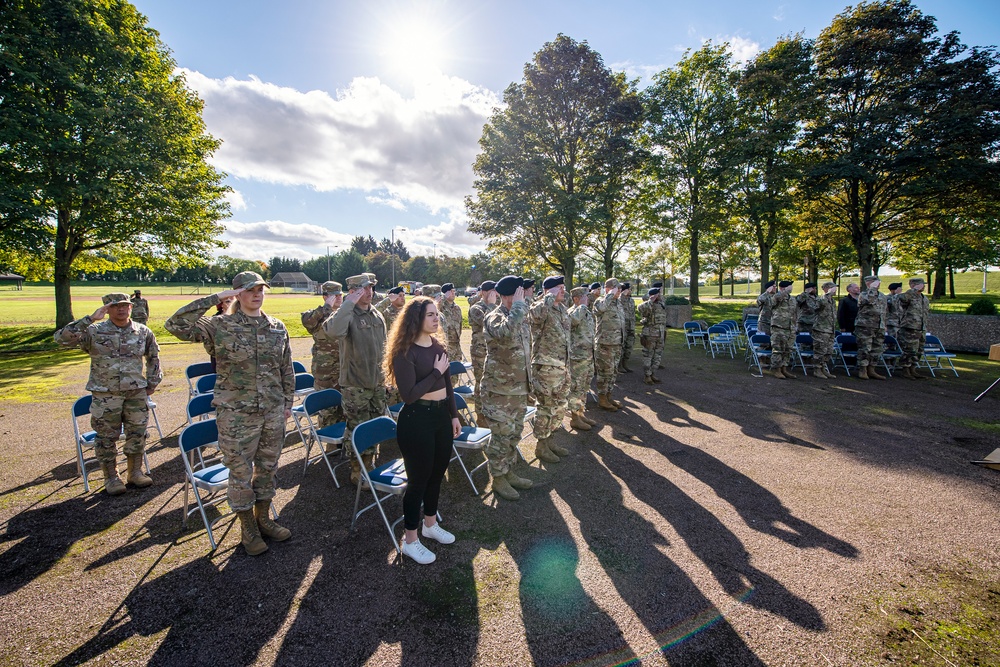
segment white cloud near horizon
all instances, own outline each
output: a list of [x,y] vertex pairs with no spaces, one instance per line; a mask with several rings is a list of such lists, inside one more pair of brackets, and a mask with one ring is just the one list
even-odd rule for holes
[[214,165],[236,177],[287,185],[306,185],[319,191],[358,190],[374,195],[379,203],[397,207],[415,203],[433,213],[462,210],[464,196],[472,191],[474,161],[483,126],[500,99],[491,91],[454,77],[441,76],[424,81],[408,99],[375,78],[358,77],[334,96],[319,90],[305,92],[251,78],[247,80],[214,79],[192,70],[181,70],[189,84],[205,102],[203,116],[210,132],[224,142],[213,158]]

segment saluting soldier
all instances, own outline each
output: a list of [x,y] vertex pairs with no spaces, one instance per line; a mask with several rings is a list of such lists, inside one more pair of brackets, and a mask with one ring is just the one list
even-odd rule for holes
[[403,287],[397,286],[388,290],[385,298],[378,302],[375,306],[383,316],[386,323],[387,331],[391,331],[394,322],[402,311],[405,304],[405,292]]
[[571,291],[573,305],[568,312],[570,324],[570,377],[571,385],[568,398],[568,408],[571,413],[571,427],[580,431],[590,430],[598,421],[590,419],[585,413],[586,400],[594,374],[595,321],[588,305],[588,286],[578,286]]
[[563,276],[549,276],[543,282],[543,296],[530,307],[529,316],[532,339],[532,386],[537,405],[534,427],[537,458],[548,463],[560,462],[560,456],[568,456],[569,450],[552,441],[552,435],[561,426],[566,407],[570,381],[569,373],[570,331],[568,312],[564,304],[566,293]]
[[771,332],[771,308],[770,301],[772,296],[777,291],[776,282],[770,279],[765,285],[765,289],[757,298],[756,303],[759,309],[758,316],[757,330],[770,336]]
[[445,283],[441,288],[442,297],[439,303],[439,312],[443,326],[447,347],[448,356],[451,361],[464,361],[465,357],[461,347],[461,334],[463,327],[463,315],[460,307],[455,303],[456,291],[453,283]]
[[145,325],[147,324],[150,313],[148,301],[141,296],[141,290],[135,289],[130,300],[132,304],[132,312],[131,317],[132,321]]
[[146,326],[131,319],[132,303],[125,293],[111,293],[102,297],[102,306],[92,314],[70,323],[55,333],[54,340],[63,347],[79,348],[91,356],[90,373],[86,389],[92,393],[91,425],[96,433],[94,451],[104,476],[106,492],[111,496],[125,493],[126,487],[119,477],[117,467],[117,441],[124,432],[125,439],[123,449],[127,464],[126,481],[136,487],[149,487],[153,482],[142,470],[149,411],[147,397],[153,394],[162,378],[155,335]]
[[912,278],[908,281],[909,289],[904,293],[899,295],[897,302],[900,312],[899,342],[902,352],[900,363],[903,368],[903,376],[915,380],[927,378],[917,373],[916,366],[922,356],[925,342],[927,324],[929,316],[929,301],[923,293],[925,286],[925,281],[921,278]]
[[600,282],[594,282],[589,285],[588,300],[588,306],[593,314],[594,303],[602,296],[602,286]]
[[897,282],[888,284],[888,289],[889,293],[886,297],[886,334],[894,338],[898,338],[898,333],[900,325],[901,314],[901,310],[899,306],[899,299],[902,295],[902,282]]
[[827,282],[822,285],[823,295],[817,298],[816,315],[812,331],[814,372],[814,376],[826,379],[833,379],[834,376],[827,371],[828,366],[833,358],[837,312],[837,305],[833,296],[837,290],[837,283]]
[[856,338],[858,348],[857,353],[858,377],[863,380],[872,379],[886,380],[886,376],[879,374],[876,366],[881,356],[884,346],[886,305],[886,297],[879,292],[880,281],[877,276],[866,276],[864,280],[866,288],[858,297],[858,313],[855,320],[854,334]]
[[620,292],[619,283],[616,278],[609,278],[604,282],[605,292],[594,305],[593,312],[596,321],[595,360],[599,406],[603,409],[614,412],[621,408],[621,404],[610,396],[615,387],[623,333],[622,312],[619,306],[618,297]]
[[485,318],[496,306],[497,295],[495,290],[496,282],[487,280],[481,284],[477,293],[481,298],[470,307],[468,316],[472,335],[470,354],[475,382],[473,397],[476,408],[476,425],[485,428],[486,422],[481,409],[481,386],[487,353],[487,347],[485,338],[484,327]]
[[780,281],[775,292],[769,298],[770,313],[771,345],[772,350],[771,361],[771,374],[778,379],[796,379],[789,369],[792,360],[792,349],[794,341],[797,318],[797,304],[791,293],[793,283],[789,281]]
[[[301,321],[306,331],[312,335],[314,342],[312,348],[311,372],[314,377],[314,386],[316,390],[332,388],[340,390],[340,349],[339,340],[328,333],[322,325],[341,307],[343,300],[343,291],[341,283],[334,281],[323,282],[321,289],[324,302],[320,307],[301,313]],[[340,418],[340,408],[333,410],[323,410],[317,417],[321,428],[337,423]],[[325,446],[328,452],[332,452],[340,446],[328,442]]]
[[817,285],[813,282],[809,282],[804,285],[803,292],[796,296],[796,300],[798,316],[797,325],[797,332],[803,332],[812,333],[813,326],[816,318],[816,312],[819,306],[817,292]]
[[618,372],[631,373],[632,371],[626,366],[629,360],[634,346],[636,325],[636,308],[634,300],[632,296],[631,283],[626,281],[622,283],[619,301],[622,311],[624,329],[623,332],[623,342],[620,363],[619,361]]
[[647,295],[647,299],[638,307],[642,328],[640,340],[643,350],[644,383],[649,385],[663,382],[654,374],[660,364],[663,348],[663,340],[667,322],[667,313],[666,308],[663,304],[660,288],[649,288]]

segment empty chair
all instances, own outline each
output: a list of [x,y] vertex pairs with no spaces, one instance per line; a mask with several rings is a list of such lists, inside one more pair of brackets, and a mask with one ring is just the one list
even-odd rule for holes
[[306,368],[304,364],[298,361],[293,361],[293,371],[295,374],[304,373],[308,372],[309,369]]
[[708,333],[704,330],[699,322],[695,321],[690,321],[683,324],[685,335],[685,339],[688,349],[696,345],[700,344],[707,349],[707,341]]
[[302,398],[315,391],[314,382],[314,376],[309,373],[299,373],[294,376],[295,382],[295,387],[294,394],[296,398]]
[[727,326],[717,324],[709,327],[707,332],[708,338],[708,350],[714,359],[717,352],[728,352],[733,359],[735,356],[735,342],[732,332]]
[[[463,427],[459,436],[454,439],[452,463],[457,460],[462,470],[469,482],[474,494],[478,495],[478,490],[471,475],[487,465],[488,461],[486,457],[471,470],[468,469],[459,450],[474,450],[482,452],[490,441],[492,434],[490,430],[472,425]],[[469,424],[476,424],[471,411],[462,395],[456,393],[454,396],[457,410]]]
[[192,396],[198,394],[195,382],[197,378],[210,374],[214,374],[214,370],[211,362],[200,362],[188,366],[185,370],[185,374],[189,387],[189,391]]
[[[221,516],[210,522],[205,511],[205,505],[218,505],[226,501],[226,491],[228,487],[229,471],[221,462],[206,466],[200,450],[205,447],[218,448],[218,434],[216,420],[212,419],[191,423],[182,430],[178,438],[178,444],[185,469],[183,524],[186,528],[189,516],[198,510],[203,521],[213,552],[217,547],[212,526]],[[196,507],[190,508],[189,489],[193,490]]]
[[892,372],[897,369],[897,365],[902,355],[902,350],[896,338],[886,333],[884,340],[883,349],[880,359],[882,364],[889,376],[892,376]]
[[[750,353],[749,362],[751,374],[757,377],[763,377],[763,362],[770,364],[771,351],[770,346],[770,336],[762,333],[755,333],[750,338],[748,345],[748,349]],[[756,368],[756,373],[753,372]]]
[[[320,428],[318,426],[318,416],[321,411],[336,409],[342,402],[342,395],[335,389],[330,388],[313,392],[306,396],[302,405],[293,408],[292,413],[297,429],[306,449],[304,460],[304,472],[312,462],[324,461],[332,477],[336,487],[340,487],[335,472],[338,467],[349,462],[343,454],[342,447],[346,432],[346,422],[340,422]],[[327,445],[341,446],[340,453],[331,453],[327,451]],[[339,455],[343,460],[335,465],[331,463],[330,459]],[[311,454],[314,445],[319,449],[317,454]]]
[[952,360],[958,356],[956,354],[947,352],[942,342],[937,336],[927,333],[925,337],[924,355],[922,361],[932,376],[935,376],[934,369],[946,370],[942,362],[947,362],[948,366],[957,378],[958,374]]
[[189,400],[186,409],[188,425],[192,423],[197,419],[202,420],[215,413],[215,408],[213,404],[214,397],[214,393],[207,393],[205,394],[198,394]]
[[841,333],[836,335],[835,342],[835,349],[836,359],[839,359],[841,365],[844,369],[848,376],[850,376],[850,369],[848,361],[851,361],[850,366],[856,366],[857,362],[857,342],[855,336],[850,333]]
[[800,332],[796,334],[793,351],[796,363],[802,370],[804,375],[808,375],[807,369],[815,366],[814,361],[813,338],[810,332]]
[[466,397],[472,396],[474,392],[474,381],[471,371],[471,364],[458,360],[454,360],[449,363],[449,372],[452,380],[461,383],[453,388],[454,394],[460,394]]
[[213,393],[217,377],[216,373],[210,373],[197,378],[195,382],[195,388],[194,395],[209,393]]
[[[406,473],[402,458],[398,458],[369,470],[361,454],[384,442],[396,438],[396,422],[384,415],[361,423],[355,428],[350,439],[352,453],[359,462],[360,468],[361,483],[357,485],[356,497],[352,517],[351,529],[354,529],[358,518],[365,512],[377,507],[398,555],[402,557],[401,547],[394,533],[395,526],[402,521],[402,516],[394,522],[389,522],[382,505],[384,501],[394,496],[402,497],[406,490],[407,484]],[[359,510],[361,494],[366,487],[373,495],[373,502]]]

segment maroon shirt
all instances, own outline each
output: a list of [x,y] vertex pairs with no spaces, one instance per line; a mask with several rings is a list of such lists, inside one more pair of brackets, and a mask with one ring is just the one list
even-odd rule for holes
[[446,388],[446,399],[452,418],[458,418],[453,392],[450,372],[447,368],[442,375],[433,365],[437,356],[447,352],[436,339],[432,339],[431,345],[426,348],[413,344],[406,353],[394,357],[392,362],[396,383],[396,387],[403,401],[407,404],[411,404],[429,392]]

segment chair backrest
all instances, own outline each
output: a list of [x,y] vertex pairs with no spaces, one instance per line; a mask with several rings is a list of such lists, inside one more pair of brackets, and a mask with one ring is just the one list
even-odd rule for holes
[[458,377],[466,373],[466,368],[463,362],[459,360],[454,360],[449,363],[449,370],[450,374],[453,378]]
[[295,390],[297,391],[314,387],[314,376],[309,373],[299,373],[295,375]]
[[380,443],[396,437],[396,422],[389,417],[381,416],[362,423],[355,428],[351,435],[351,440],[359,454]]
[[216,410],[212,404],[214,397],[214,393],[210,392],[204,394],[200,394],[190,399],[187,405],[187,413],[188,423],[193,422],[196,417],[212,413]]
[[295,374],[308,372],[308,369],[301,362],[297,361],[293,361],[293,371]]
[[750,339],[751,344],[755,349],[759,349],[766,345],[770,345],[770,335],[761,333],[756,333],[751,336]]
[[734,320],[730,319],[726,319],[719,322],[719,324],[725,325],[735,329],[739,329],[739,324]]
[[688,321],[683,324],[684,331],[692,330],[697,331],[701,331],[701,327],[699,323],[694,321]]
[[196,384],[196,390],[199,394],[212,392],[214,391],[217,375],[213,373],[212,373],[198,377]]
[[728,334],[729,330],[726,326],[718,324],[709,327],[708,332],[710,336],[715,335],[724,335]]
[[304,400],[304,408],[307,414],[312,416],[323,410],[334,408],[340,406],[342,402],[342,395],[338,390],[331,388],[310,393]]
[[805,332],[800,332],[796,334],[795,343],[800,346],[812,347],[813,343],[813,338],[811,333]]
[[72,415],[74,419],[89,414],[92,403],[92,395],[88,394],[76,400],[72,407]]
[[189,380],[198,377],[214,373],[211,362],[199,362],[188,366],[185,370],[185,375]]
[[896,338],[889,334],[885,334],[884,339],[884,350],[887,352],[893,352],[897,351],[901,349]]
[[183,429],[178,437],[178,444],[182,452],[186,454],[207,445],[216,443],[218,440],[218,432],[215,418],[206,420],[194,422]]
[[925,335],[925,346],[929,348],[936,348],[935,352],[936,351],[945,352],[944,347],[940,339],[936,336],[927,332]]
[[836,341],[843,351],[857,351],[857,341],[855,336],[850,333],[841,333],[836,336]]

